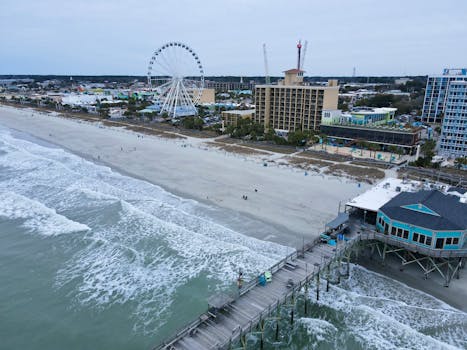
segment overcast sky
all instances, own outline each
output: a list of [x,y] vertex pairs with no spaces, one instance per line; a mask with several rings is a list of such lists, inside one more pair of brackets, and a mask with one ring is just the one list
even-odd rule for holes
[[148,63],[153,50],[169,41],[180,41],[189,45],[198,53],[207,75],[264,75],[262,44],[267,43],[270,75],[280,75],[282,71],[296,65],[296,43],[298,39],[308,40],[308,50],[305,65],[306,75],[350,76],[355,66],[357,75],[420,75],[440,73],[443,67],[467,67],[467,0],[195,0],[141,0],[137,1],[103,0],[0,0],[0,74],[129,75],[145,75]]

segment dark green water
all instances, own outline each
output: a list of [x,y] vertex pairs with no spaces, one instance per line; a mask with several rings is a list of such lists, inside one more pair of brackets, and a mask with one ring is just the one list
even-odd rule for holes
[[[231,290],[239,267],[250,277],[264,270],[286,255],[290,248],[248,237],[213,219],[214,209],[173,195],[154,185],[124,176],[59,149],[40,144],[34,140],[21,138],[5,129],[0,129],[0,349],[149,349],[204,310],[207,296],[219,290]],[[324,293],[319,304],[313,304],[308,315],[300,314],[304,300],[299,300],[293,329],[287,327],[289,310],[282,309],[279,339],[275,341],[275,322],[267,322],[266,348],[299,349],[420,349],[467,348],[467,315],[451,308],[442,302],[394,281],[354,266],[350,279]],[[249,336],[249,345],[258,344],[258,334]]]

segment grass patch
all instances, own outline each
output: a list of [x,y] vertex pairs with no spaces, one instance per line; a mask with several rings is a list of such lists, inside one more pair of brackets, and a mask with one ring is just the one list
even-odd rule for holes
[[349,176],[357,180],[362,182],[373,183],[377,180],[385,178],[385,173],[378,169],[366,167],[362,167],[345,164],[335,164],[330,166],[324,173],[328,175],[343,176]]
[[352,158],[347,156],[336,154],[328,153],[324,151],[320,151],[308,150],[302,152],[296,155],[303,157],[308,157],[312,158],[325,160],[337,162],[345,162],[351,160],[352,160]]
[[355,161],[351,161],[350,164],[364,166],[372,168],[387,169],[392,167],[394,165],[389,164],[385,164],[374,162],[368,162],[356,160]]
[[326,161],[317,159],[309,158],[305,158],[293,156],[289,156],[285,158],[288,162],[290,164],[300,168],[303,169],[311,167],[324,167],[332,165],[334,163]]
[[240,146],[236,145],[224,144],[216,142],[206,142],[207,145],[216,147],[217,148],[223,150],[227,152],[246,155],[269,155],[269,153],[263,152],[253,148]]

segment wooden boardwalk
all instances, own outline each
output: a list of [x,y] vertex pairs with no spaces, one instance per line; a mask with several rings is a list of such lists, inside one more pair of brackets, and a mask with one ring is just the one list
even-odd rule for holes
[[[337,246],[321,243],[319,238],[306,245],[301,250],[291,254],[271,268],[272,276],[272,281],[263,286],[259,285],[256,278],[242,287],[237,297],[221,306],[218,312],[206,312],[197,319],[176,333],[173,337],[154,349],[183,350],[226,349],[244,335],[250,332],[264,319],[276,312],[277,308],[286,303],[293,295],[297,295],[302,288],[307,285],[319,274],[324,278],[329,277],[327,269],[332,261],[336,261],[345,254],[356,240],[352,239],[346,242],[339,242]],[[293,280],[293,286],[289,282]]]

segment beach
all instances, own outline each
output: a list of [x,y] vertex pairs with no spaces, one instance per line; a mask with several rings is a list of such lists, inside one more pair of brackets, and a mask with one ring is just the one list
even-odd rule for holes
[[245,233],[254,237],[296,247],[315,237],[323,230],[325,223],[333,219],[339,208],[339,204],[363,192],[368,186],[348,179],[311,173],[291,167],[280,166],[271,162],[264,166],[264,155],[248,156],[230,153],[210,147],[206,144],[209,140],[188,137],[184,139],[170,139],[140,134],[122,128],[110,127],[84,121],[67,119],[27,109],[17,109],[9,107],[0,107],[0,124],[29,134],[62,147],[96,162],[108,165],[118,171],[161,186],[172,193],[240,213],[274,225],[283,234],[271,233],[255,229]]
[[[151,136],[124,129],[22,109],[2,108],[0,112],[0,278],[0,336],[6,348],[61,349],[99,348],[104,349],[151,348],[206,310],[208,297],[219,291],[233,292],[239,268],[249,280],[269,268],[303,242],[314,238],[336,214],[339,204],[369,187],[348,179],[306,171],[283,163],[283,155],[271,153],[245,154],[228,152],[211,147],[212,140]],[[309,292],[313,305],[310,315],[297,315],[297,328],[283,336],[292,349],[316,348],[323,349],[409,348],[465,348],[466,317],[465,310],[465,278],[453,280],[449,288],[442,287],[442,281],[433,273],[426,282],[420,270],[409,268],[399,273],[397,262],[388,260],[388,266],[382,268],[379,259],[357,261],[367,268],[352,264],[350,277],[335,285],[316,302],[313,283]]]

